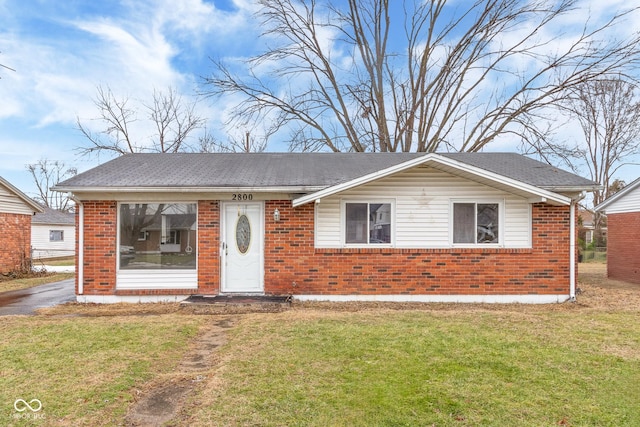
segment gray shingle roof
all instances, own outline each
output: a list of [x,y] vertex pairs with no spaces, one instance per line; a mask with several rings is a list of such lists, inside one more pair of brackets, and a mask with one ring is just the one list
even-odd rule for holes
[[43,207],[44,212],[40,213],[36,213],[32,219],[32,224],[46,224],[69,225],[75,225],[75,216],[73,213],[61,212],[47,207]]
[[442,155],[451,159],[477,167],[537,187],[549,189],[553,188],[580,187],[590,188],[597,185],[597,183],[566,171],[516,153],[443,153]]
[[[311,191],[345,182],[425,155],[425,153],[219,153],[212,154],[191,153],[170,154],[127,154],[78,175],[58,184],[55,189],[67,191],[78,191],[94,189],[125,188],[177,188],[282,188],[286,187],[305,188]],[[576,175],[515,153],[448,153],[440,155],[456,161],[490,171],[509,178],[542,188],[579,187],[589,188],[597,184]]]

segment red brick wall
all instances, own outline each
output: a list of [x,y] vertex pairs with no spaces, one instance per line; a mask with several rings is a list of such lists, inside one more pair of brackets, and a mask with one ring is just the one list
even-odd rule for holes
[[[89,201],[84,203],[84,295],[169,295],[190,294],[194,291],[182,289],[134,290],[116,290],[117,254],[117,202],[105,201]],[[198,206],[198,244],[196,248],[199,255],[198,266],[199,293],[214,294],[219,293],[219,258],[218,253],[219,243],[219,203],[215,201],[199,201]]]
[[[113,201],[83,201],[84,211],[84,278],[83,283],[85,295],[107,295],[115,293],[117,253],[117,203]],[[78,276],[76,273],[76,292]],[[76,254],[80,253],[77,247]],[[78,219],[78,214],[76,214],[76,222]]]
[[198,293],[203,294],[215,295],[219,293],[220,283],[219,240],[220,242],[220,204],[216,201],[199,201],[198,206],[198,279],[199,286]]
[[266,204],[266,212],[271,212],[277,207],[281,213],[281,221],[276,223],[267,214],[265,244],[265,292],[276,294],[432,294],[569,294],[569,250],[570,210],[568,206],[558,207],[542,204],[534,205],[532,211],[533,223],[532,227],[533,249],[314,249],[313,225],[314,209],[312,204],[293,209],[288,201],[271,201]]
[[608,226],[607,261],[608,277],[619,280],[640,284],[640,212],[626,213],[610,214],[607,216]]
[[[532,249],[347,249],[314,249],[314,208],[312,204],[292,209],[290,201],[266,201],[265,206],[265,293],[270,294],[459,294],[569,294],[569,206],[557,207],[544,204],[534,204],[532,211]],[[115,291],[116,264],[117,260],[116,235],[117,204],[113,202],[85,202],[85,230],[84,293],[88,295],[111,294],[125,295],[140,294],[186,294],[189,290]],[[220,267],[219,262],[220,204],[216,201],[200,201],[198,205],[198,273],[200,294],[215,294],[219,293]],[[271,214],[277,207],[281,214],[281,220],[276,223]]]
[[28,266],[30,261],[31,227],[31,215],[19,214],[0,213],[0,230],[2,230],[3,238],[0,248],[0,273],[6,273],[20,270]]

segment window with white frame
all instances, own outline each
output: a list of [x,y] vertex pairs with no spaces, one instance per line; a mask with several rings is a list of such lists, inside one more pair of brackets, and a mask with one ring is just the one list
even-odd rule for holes
[[62,230],[50,230],[49,233],[49,238],[50,242],[59,242],[64,241],[64,231]]
[[392,208],[391,203],[346,202],[344,205],[345,241],[346,244],[390,244],[392,240],[391,238],[392,228]]
[[193,203],[121,203],[119,207],[119,264],[121,270],[140,270],[163,269],[195,270],[197,255],[196,247],[197,239],[197,205]]
[[453,244],[500,244],[500,203],[482,203],[460,202],[453,202]]

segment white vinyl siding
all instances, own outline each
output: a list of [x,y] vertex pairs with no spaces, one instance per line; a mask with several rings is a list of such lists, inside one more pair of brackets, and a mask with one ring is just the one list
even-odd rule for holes
[[451,211],[451,202],[457,199],[472,200],[500,200],[504,207],[503,234],[504,242],[497,247],[522,248],[531,247],[531,204],[524,198],[427,167],[419,167],[322,199],[316,206],[316,247],[323,248],[342,247],[341,230],[343,222],[341,206],[342,201],[391,199],[395,201],[395,248],[442,248],[451,247],[450,231]]
[[197,270],[120,270],[117,274],[117,282],[116,289],[133,289],[137,290],[152,289],[197,289]]
[[2,185],[0,185],[0,213],[19,214],[33,215],[34,211],[32,207],[28,206],[22,199]]
[[606,214],[621,213],[640,212],[640,184],[627,193],[623,194],[619,199],[614,201],[608,206],[605,209]]
[[[37,225],[33,224],[31,228],[31,245],[33,249],[33,259],[45,258],[66,257],[75,255],[75,225],[46,225],[48,224]],[[63,241],[50,241],[50,235],[52,230],[58,230],[63,232]]]

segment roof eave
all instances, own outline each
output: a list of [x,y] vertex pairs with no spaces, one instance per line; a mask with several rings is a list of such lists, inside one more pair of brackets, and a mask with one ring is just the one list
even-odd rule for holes
[[83,193],[112,193],[116,192],[121,193],[226,193],[243,192],[266,193],[305,193],[316,192],[326,187],[324,186],[282,186],[248,187],[239,186],[227,187],[201,187],[197,186],[185,187],[147,187],[141,186],[127,187],[119,186],[115,187],[87,186],[56,186],[51,189],[58,192],[64,192],[76,194]]
[[599,185],[587,185],[583,186],[541,186],[540,188],[557,193],[580,193],[586,191],[596,191],[602,189],[603,187]]

